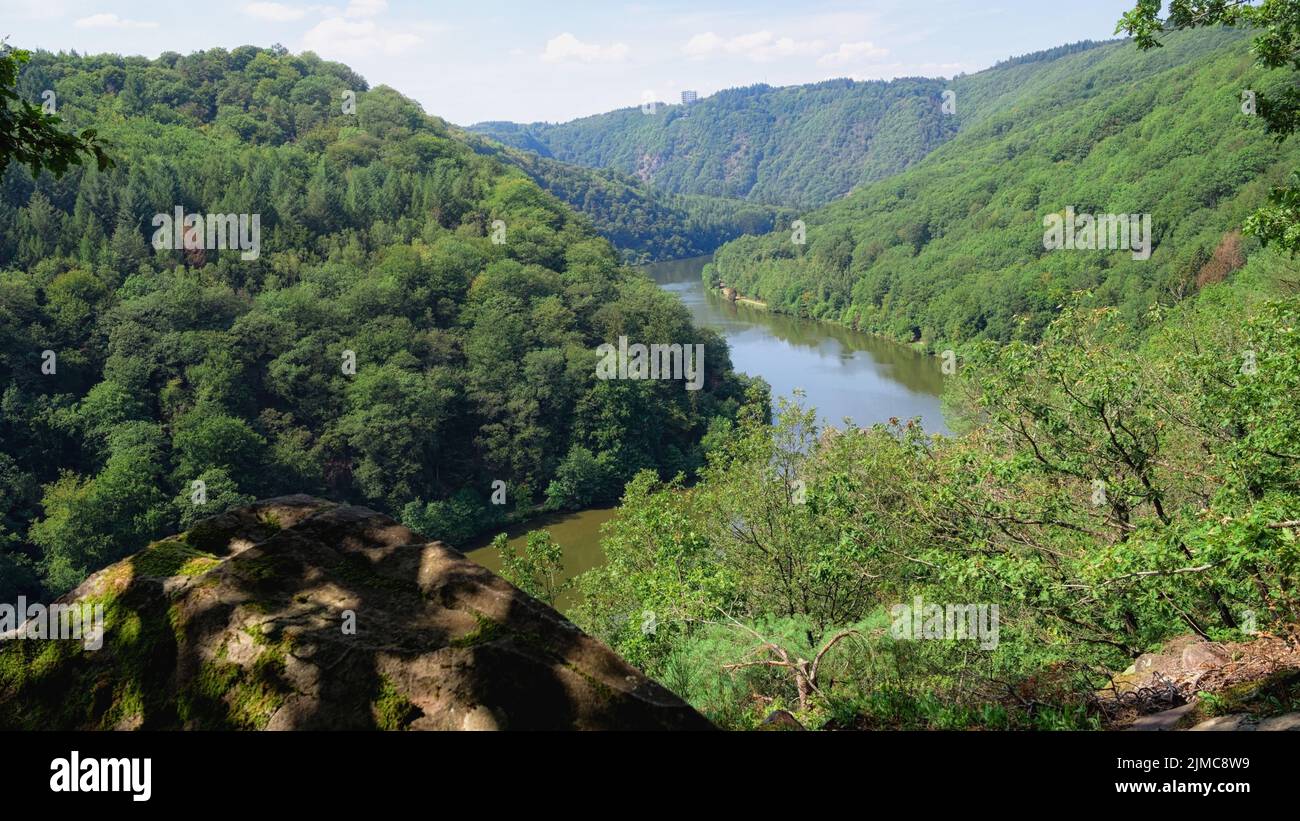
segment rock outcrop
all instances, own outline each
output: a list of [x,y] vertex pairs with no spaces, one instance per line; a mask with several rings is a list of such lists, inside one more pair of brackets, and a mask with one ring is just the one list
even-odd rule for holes
[[1198,636],[1184,635],[1166,642],[1159,652],[1140,655],[1129,669],[1113,677],[1111,688],[1098,694],[1100,707],[1112,717],[1111,726],[1134,731],[1192,730],[1200,731],[1300,730],[1300,644],[1294,637],[1260,636],[1250,641],[1231,643],[1210,642]]
[[710,729],[705,718],[558,614],[452,549],[421,537],[388,517],[364,508],[295,495],[265,501],[199,522],[191,531],[160,542],[95,574],[61,601],[103,603],[106,627],[103,648],[89,651],[78,641],[16,640],[0,644],[0,728],[488,729]]

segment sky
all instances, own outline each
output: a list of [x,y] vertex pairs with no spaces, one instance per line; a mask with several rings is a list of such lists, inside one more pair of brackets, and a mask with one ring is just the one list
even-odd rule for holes
[[207,4],[145,0],[0,0],[0,33],[12,47],[144,55],[280,43],[294,52],[310,50],[326,59],[345,62],[374,85],[386,84],[421,103],[427,112],[464,126],[486,120],[559,122],[654,100],[677,102],[683,90],[696,90],[701,98],[722,89],[759,83],[781,86],[835,78],[886,79],[903,76],[947,77],[981,70],[1002,59],[1084,39],[1110,39],[1117,20],[1136,0],[1087,0],[1081,3],[1045,3],[1039,0],[649,0],[640,1],[459,0],[455,2],[416,2],[412,0],[336,0],[334,4],[224,0]]

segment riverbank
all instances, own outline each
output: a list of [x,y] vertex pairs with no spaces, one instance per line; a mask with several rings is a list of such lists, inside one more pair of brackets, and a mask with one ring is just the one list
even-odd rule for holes
[[[838,320],[800,316],[772,306],[767,302],[742,295],[736,288],[720,283],[716,288],[708,284],[710,277],[705,277],[703,269],[701,277],[706,292],[714,294],[734,304],[742,304],[803,321],[818,323],[849,330],[854,333],[866,335],[896,345],[905,347],[932,358],[938,358],[942,352],[933,349],[922,340],[905,341],[879,333],[863,330],[851,324]],[[719,278],[722,273],[718,271]]]
[[[678,295],[698,326],[714,329],[726,338],[735,369],[767,380],[774,396],[789,397],[798,389],[829,423],[838,424],[844,419],[862,427],[896,418],[921,418],[927,430],[946,432],[940,404],[943,379],[937,360],[898,343],[854,331],[844,324],[811,320],[777,312],[760,301],[739,296],[733,301],[706,287],[701,275],[708,256],[646,266],[641,270],[663,289]],[[504,531],[515,548],[523,548],[529,531],[546,528],[563,550],[566,579],[597,566],[605,559],[600,546],[600,529],[617,512],[613,507],[548,514],[492,528],[465,546],[473,559],[492,570],[500,570],[500,557],[489,545],[496,534]],[[559,602],[562,610],[577,602],[576,593],[569,593]]]
[[[602,564],[605,557],[600,545],[601,527],[618,513],[616,506],[544,514],[476,537],[463,551],[472,560],[499,575],[502,568],[500,552],[491,544],[499,533],[506,532],[508,543],[517,551],[522,551],[526,544],[528,533],[538,530],[547,530],[563,552],[563,579],[568,580]],[[561,595],[554,605],[561,613],[579,602],[581,596],[575,589]]]
[[741,295],[736,289],[724,285],[720,285],[717,289],[709,289],[720,294],[723,298],[733,303],[746,305],[764,310],[768,310],[769,308],[767,303]]

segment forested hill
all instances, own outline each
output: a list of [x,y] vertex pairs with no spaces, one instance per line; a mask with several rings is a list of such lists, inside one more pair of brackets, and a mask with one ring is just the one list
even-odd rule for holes
[[[59,181],[10,163],[0,184],[0,591],[62,592],[92,571],[200,518],[257,497],[308,491],[377,507],[453,544],[512,512],[611,500],[637,469],[690,473],[703,459],[701,440],[715,418],[733,415],[742,390],[719,336],[693,328],[683,305],[619,263],[613,248],[567,207],[503,162],[474,152],[453,130],[390,88],[373,88],[346,67],[308,54],[244,47],[156,59],[35,53],[17,90],[37,103],[49,88],[68,127],[96,126],[116,164],[108,171],[77,167]],[[705,346],[703,390],[685,390],[681,381],[596,380],[597,345],[620,337]],[[156,248],[157,215],[188,214],[258,217],[260,243],[242,250]]]
[[725,242],[743,235],[766,234],[793,219],[795,210],[729,198],[667,193],[622,172],[606,168],[592,168],[559,161],[501,143],[469,131],[463,132],[472,148],[521,169],[538,185],[590,218],[596,231],[614,244],[625,261],[634,264],[699,256],[709,253]]
[[[1090,304],[1119,306],[1126,321],[1141,328],[1151,306],[1175,301],[1239,268],[1257,244],[1236,231],[1299,160],[1295,140],[1278,146],[1265,132],[1261,119],[1243,114],[1242,89],[1267,88],[1283,80],[1254,67],[1247,32],[1217,29],[1169,35],[1163,48],[1142,53],[1129,42],[1117,42],[1044,62],[1013,63],[956,81],[957,104],[963,123],[960,133],[912,168],[801,217],[807,224],[806,244],[795,244],[789,230],[737,240],[719,250],[710,276],[784,311],[841,322],[906,341],[934,346],[969,339],[1036,339],[1074,291],[1090,291]],[[1072,209],[1083,215],[1150,215],[1152,250],[1149,260],[1115,250],[1045,251],[1045,217]]]
[[972,100],[1007,98],[1046,63],[1099,45],[1085,41],[1006,60],[977,82],[900,80],[893,83],[838,81],[784,88],[761,86],[726,91],[688,107],[659,105],[650,114],[639,108],[586,118],[561,125],[486,122],[466,130],[471,145],[523,170],[539,185],[591,218],[598,232],[612,241],[628,261],[637,263],[705,254],[734,237],[765,233],[794,219],[793,203],[809,207],[825,204],[863,182],[884,178],[914,163],[953,134],[966,118],[953,99],[945,112],[943,92],[960,85],[967,86]]
[[864,182],[881,179],[912,165],[956,132],[958,120],[942,111],[943,93],[950,85],[942,79],[907,78],[890,81],[833,80],[815,84],[777,88],[764,85],[725,90],[688,106],[657,104],[650,113],[638,106],[559,124],[480,123],[470,128],[512,146],[567,162],[622,171],[668,192],[744,198],[757,202],[803,207],[821,206]]

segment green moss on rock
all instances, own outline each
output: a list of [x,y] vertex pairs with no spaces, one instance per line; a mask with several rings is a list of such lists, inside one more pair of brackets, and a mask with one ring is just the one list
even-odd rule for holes
[[471,648],[497,639],[505,635],[506,630],[504,626],[480,612],[472,611],[476,622],[475,628],[465,635],[453,639],[449,642],[450,646],[457,648]]
[[274,643],[255,641],[263,649],[251,665],[246,666],[228,661],[227,646],[223,645],[214,660],[201,664],[198,672],[178,693],[179,717],[184,727],[195,729],[263,729],[293,691],[284,676],[288,642]]
[[220,561],[215,555],[192,547],[180,536],[153,544],[130,559],[130,564],[137,576],[163,578],[180,576],[187,577],[199,575],[218,565]]
[[1240,683],[1211,694],[1201,694],[1197,708],[1187,723],[1195,723],[1212,717],[1245,713],[1256,716],[1268,716],[1291,712],[1300,711],[1300,670],[1290,669],[1277,672],[1264,678]]
[[422,716],[423,712],[398,690],[394,682],[387,676],[380,676],[379,693],[372,703],[371,709],[377,728],[381,730],[390,731],[406,729],[411,723]]
[[[653,684],[628,694],[620,685],[637,674],[605,649],[587,642],[554,612],[503,584],[461,556],[436,544],[414,544],[410,533],[385,517],[358,507],[334,518],[313,516],[319,501],[294,497],[267,503],[284,514],[285,530],[274,533],[261,505],[222,514],[184,535],[163,540],[95,575],[82,590],[79,603],[104,607],[104,646],[89,651],[81,641],[13,641],[0,646],[0,729],[262,729],[272,726],[354,729],[465,728],[464,715],[510,716],[520,727],[612,726],[644,728],[707,727],[705,720],[663,691],[646,698]],[[353,599],[373,605],[373,627],[359,635],[341,633],[330,615]],[[424,579],[425,567],[437,567],[438,578]],[[539,677],[539,687],[526,686],[521,677]],[[482,726],[503,726],[496,717]],[[485,615],[503,611],[502,621]]]

